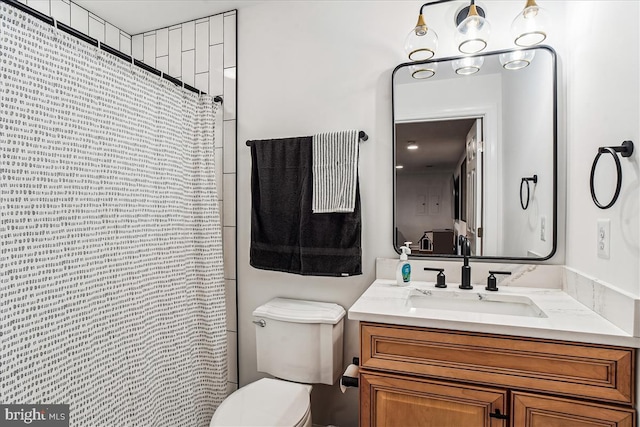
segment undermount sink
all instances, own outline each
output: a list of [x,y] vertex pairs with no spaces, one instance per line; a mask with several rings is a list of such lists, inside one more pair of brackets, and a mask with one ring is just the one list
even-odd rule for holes
[[407,300],[408,308],[482,313],[502,315],[547,318],[545,314],[529,297],[520,295],[504,295],[486,292],[447,290],[429,290],[413,289]]

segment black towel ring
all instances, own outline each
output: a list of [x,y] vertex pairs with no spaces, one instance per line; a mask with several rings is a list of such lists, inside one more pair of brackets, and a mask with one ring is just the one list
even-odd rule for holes
[[[590,188],[592,200],[599,209],[607,209],[613,206],[619,197],[622,183],[622,170],[620,160],[616,153],[620,153],[622,157],[629,157],[633,154],[634,146],[632,141],[624,141],[621,146],[611,147],[599,147],[598,152],[593,162],[590,175]],[[605,153],[611,154],[614,159],[616,167],[616,173],[617,177],[616,182],[616,188],[613,197],[609,203],[605,205],[601,204],[597,198],[595,192],[595,173],[597,165],[601,155]]]
[[[531,181],[535,184],[537,184],[538,180],[538,179],[537,175],[533,175],[532,177],[523,177],[521,181],[520,190],[520,203],[523,210],[525,210],[528,208],[530,201],[530,194],[529,181]],[[526,203],[524,202],[522,193],[523,187],[526,182]]]

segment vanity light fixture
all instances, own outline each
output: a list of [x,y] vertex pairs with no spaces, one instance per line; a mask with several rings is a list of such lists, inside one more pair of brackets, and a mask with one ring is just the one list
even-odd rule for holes
[[482,66],[484,62],[484,56],[477,56],[475,57],[464,57],[453,61],[452,66],[453,70],[459,75],[470,75],[474,74],[478,72]]
[[525,7],[516,17],[513,22],[511,27],[511,31],[514,38],[514,43],[519,46],[526,47],[534,46],[545,40],[547,36],[547,29],[550,21],[549,16],[545,9],[539,7],[535,0],[527,0]]
[[[470,5],[462,9],[456,16],[454,21],[457,31],[457,38],[460,52],[465,53],[475,53],[481,51],[486,47],[491,24],[485,19],[485,11],[480,7],[475,5],[475,0],[471,0]],[[424,9],[428,6],[454,1],[452,0],[434,0],[423,4],[420,9],[418,20],[416,26],[411,30],[406,38],[404,48],[409,60],[414,61],[428,60],[435,55],[438,45],[438,37],[436,32],[427,26],[424,16]]]
[[527,67],[532,61],[535,55],[535,50],[519,50],[510,52],[499,54],[499,60],[504,69],[511,70],[518,70]]
[[456,41],[458,45],[458,49],[461,53],[468,54],[478,53],[486,48],[491,30],[489,22],[485,19],[485,15],[483,9],[475,5],[475,0],[471,0],[470,5],[459,12],[456,18],[457,27],[456,28]]
[[[477,5],[475,0],[470,0],[469,5],[459,10],[455,17],[454,22],[456,26],[455,38],[459,51],[464,54],[473,54],[483,51],[487,46],[491,29],[491,25],[487,19],[484,9]],[[513,21],[511,26],[514,42],[517,46],[528,47],[535,46],[546,39],[550,20],[546,10],[538,6],[535,0],[526,0],[526,5]],[[424,17],[424,9],[428,6],[450,2],[455,0],[431,0],[421,6],[417,24],[409,33],[405,42],[405,50],[410,61],[422,61],[427,60],[435,56],[438,45],[438,37],[435,31],[427,26]],[[527,67],[533,58],[533,52],[523,51],[525,56],[509,58],[499,57],[504,68],[510,70],[515,70]],[[431,77],[436,74],[435,64],[419,64],[415,69],[411,69],[412,78],[423,79]],[[476,64],[469,67],[459,67],[453,66],[457,74],[472,74],[480,69]]]
[[407,149],[410,150],[417,150],[418,148],[418,146],[415,141],[408,141]]

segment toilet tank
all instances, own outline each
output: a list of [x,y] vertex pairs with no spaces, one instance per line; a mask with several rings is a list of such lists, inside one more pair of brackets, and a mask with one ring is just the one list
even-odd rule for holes
[[254,310],[256,330],[257,370],[285,380],[310,384],[315,383],[334,384],[341,374],[342,365],[344,317],[346,313],[343,307],[333,303],[318,302],[279,298],[275,298]]

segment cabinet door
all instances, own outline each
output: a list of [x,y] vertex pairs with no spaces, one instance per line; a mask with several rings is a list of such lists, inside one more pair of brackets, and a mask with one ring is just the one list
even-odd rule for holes
[[505,414],[506,390],[463,385],[437,381],[433,381],[393,375],[361,373],[360,381],[360,427],[374,426],[379,427],[459,427],[463,426],[474,427],[506,427],[505,419],[492,417],[491,414]]
[[513,427],[634,427],[635,410],[631,409],[621,408],[613,406],[595,404],[559,398],[524,393],[514,392],[512,398]]

